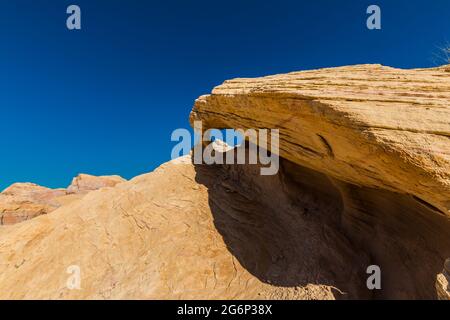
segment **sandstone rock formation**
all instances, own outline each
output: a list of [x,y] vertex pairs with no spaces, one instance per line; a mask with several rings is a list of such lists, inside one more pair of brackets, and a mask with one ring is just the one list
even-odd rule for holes
[[[197,99],[190,120],[202,120],[205,128],[280,128],[280,170],[276,176],[260,176],[259,165],[193,165],[189,155],[166,163],[153,172],[113,186],[90,192],[81,199],[62,206],[50,213],[16,225],[0,227],[0,298],[105,299],[115,298],[158,299],[260,299],[433,298],[442,297],[446,279],[442,267],[450,254],[450,67],[404,71],[374,64],[299,72],[253,79],[231,80],[214,89],[212,94]],[[381,267],[382,290],[369,290],[366,285],[367,267],[374,264]],[[67,273],[71,266],[80,267],[80,289],[70,289],[66,283],[74,274]],[[74,180],[75,190],[85,190],[84,184]],[[228,153],[234,150],[221,146]]]
[[15,183],[0,193],[0,225],[6,225],[15,224],[23,221],[28,220],[40,215],[47,214],[63,205],[79,199],[85,194],[90,191],[99,189],[103,187],[111,187],[126,180],[118,176],[103,176],[99,177],[83,174],[81,174],[73,179],[72,183],[67,189],[51,189],[30,183]]
[[354,66],[298,72],[252,79],[236,79],[227,81],[214,89],[211,95],[202,96],[196,102],[190,120],[202,120],[205,128],[278,128],[281,132],[280,151],[283,158],[325,173],[331,177],[360,186],[370,187],[414,195],[445,215],[450,215],[450,104],[450,67],[416,70],[404,70],[376,65],[360,65]]
[[113,187],[117,184],[126,181],[126,180],[119,176],[95,176],[84,174],[80,174],[72,180],[71,185],[67,189],[67,194],[78,193],[86,193],[90,191],[99,189],[105,187]]
[[54,190],[36,185],[31,183],[16,183],[4,190],[0,195],[0,225],[13,224],[36,217],[37,216],[51,212],[62,204],[58,201],[67,194],[64,189],[60,189]]
[[401,298],[414,297],[429,298],[435,296],[433,283],[445,260],[450,254],[450,65],[432,69],[403,70],[377,65],[354,66],[298,72],[253,79],[235,79],[215,88],[211,95],[199,97],[191,114],[191,121],[202,120],[204,128],[280,128],[280,156],[296,164],[326,174],[340,191],[344,208],[340,217],[346,234],[371,255],[372,262],[381,266],[384,282],[383,290],[373,293],[378,297]]

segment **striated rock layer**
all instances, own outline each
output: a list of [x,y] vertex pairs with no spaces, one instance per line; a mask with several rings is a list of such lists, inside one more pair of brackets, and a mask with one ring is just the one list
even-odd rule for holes
[[206,128],[280,128],[280,155],[284,158],[327,174],[331,177],[360,186],[376,188],[413,195],[434,207],[443,214],[450,216],[450,66],[433,69],[404,70],[376,65],[359,65],[354,66],[298,72],[252,79],[237,79],[227,81],[213,90],[211,95],[202,96],[196,101],[190,120],[202,120]]
[[[202,120],[204,128],[280,128],[280,170],[275,176],[260,176],[260,165],[193,165],[189,156],[166,163],[153,172],[113,186],[90,192],[81,199],[61,206],[52,212],[15,225],[0,227],[0,298],[105,299],[116,298],[159,299],[266,299],[445,298],[448,292],[447,264],[443,263],[450,255],[450,105],[450,67],[404,71],[372,64],[292,73],[255,79],[233,79],[214,89],[212,94],[197,99],[190,120]],[[366,285],[368,265],[381,266],[381,290],[369,290]],[[77,290],[67,284],[73,277],[74,266],[80,270],[80,286]],[[74,189],[83,190],[82,184],[74,179]]]

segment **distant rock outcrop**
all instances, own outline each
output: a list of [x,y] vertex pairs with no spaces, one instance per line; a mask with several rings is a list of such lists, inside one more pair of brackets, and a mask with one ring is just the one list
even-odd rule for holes
[[0,225],[9,225],[14,224],[31,219],[40,215],[47,214],[63,205],[79,199],[85,194],[90,191],[99,189],[103,187],[111,187],[126,180],[118,176],[103,176],[99,177],[83,174],[81,174],[73,179],[72,184],[67,189],[51,189],[31,183],[15,183],[0,193]]
[[0,225],[6,225],[13,224],[27,220],[43,214],[47,214],[57,208],[62,204],[57,200],[66,195],[65,189],[60,189],[54,190],[36,185],[31,183],[15,183],[0,193]]
[[121,177],[116,175],[112,176],[95,176],[84,174],[80,174],[72,180],[71,185],[67,189],[67,194],[80,193],[86,193],[90,191],[99,189],[105,187],[113,187],[117,184],[127,181]]
[[[111,186],[88,194],[47,214],[19,224],[0,227],[0,298],[27,299],[322,299],[444,299],[448,293],[448,263],[443,263],[450,255],[450,75],[447,67],[428,69],[404,70],[374,65],[360,65],[290,73],[253,79],[235,79],[215,88],[211,94],[197,99],[190,120],[202,120],[204,128],[280,129],[280,170],[273,176],[260,176],[260,165],[216,165],[194,164],[189,156],[170,161],[152,172],[122,183],[121,179],[92,181],[91,177],[81,176],[74,180],[69,192],[84,192],[96,186]],[[381,271],[381,289],[370,290],[367,285],[367,267],[378,265]],[[78,290],[67,286],[70,267],[79,268],[81,278]],[[224,152],[234,151],[220,142],[215,143]]]

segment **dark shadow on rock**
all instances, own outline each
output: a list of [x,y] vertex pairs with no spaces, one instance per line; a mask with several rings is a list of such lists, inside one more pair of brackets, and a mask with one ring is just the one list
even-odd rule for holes
[[[320,173],[281,159],[280,170],[275,176],[260,176],[259,165],[195,165],[197,182],[208,188],[210,206],[216,228],[223,238],[229,250],[242,266],[261,281],[279,287],[296,287],[311,284],[332,286],[336,298],[391,299],[432,299],[437,296],[434,287],[435,275],[442,270],[443,262],[450,254],[450,220],[411,196],[386,191],[354,186],[340,181],[335,181]],[[367,267],[373,264],[379,265],[381,269],[382,289],[372,291],[367,288],[366,281],[369,276],[366,272]]]
[[276,176],[260,176],[259,165],[196,165],[196,181],[204,185],[208,188],[210,206],[216,228],[223,238],[229,250],[242,266],[261,281],[279,287],[296,287],[311,284],[332,286],[336,298],[370,298],[371,294],[366,287],[365,267],[369,262],[369,256],[355,248],[340,229],[339,225],[343,207],[339,191],[327,177],[319,173],[282,160],[280,170]]
[[375,298],[384,299],[435,299],[437,295],[435,287],[436,277],[441,271],[446,257],[450,256],[450,219],[437,209],[422,200],[410,195],[394,193],[390,191],[360,187],[336,181],[336,186],[340,189],[345,206],[342,222],[344,228],[354,242],[360,243],[371,255],[373,263],[380,267],[382,274],[382,290],[374,290]]

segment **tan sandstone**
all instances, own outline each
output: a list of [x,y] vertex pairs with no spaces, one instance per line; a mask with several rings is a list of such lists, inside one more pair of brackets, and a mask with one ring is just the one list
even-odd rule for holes
[[83,195],[91,191],[106,187],[111,187],[126,180],[118,176],[102,176],[98,177],[84,174],[81,174],[72,180],[72,184],[67,189],[52,189],[44,187],[31,183],[15,183],[0,193],[0,225],[8,225],[17,223],[34,218],[40,215],[47,214],[64,205],[76,200],[81,199]]
[[[441,296],[445,284],[441,275],[445,259],[450,257],[450,68],[446,67],[430,69],[404,70],[376,65],[360,65],[299,72],[254,79],[235,79],[215,88],[211,94],[197,99],[190,120],[203,120],[205,128],[280,128],[280,170],[275,176],[260,176],[259,165],[193,165],[189,156],[166,163],[153,172],[113,186],[90,192],[81,199],[62,206],[51,213],[16,225],[0,227],[0,298],[75,299],[349,299],[433,299]],[[372,291],[366,287],[367,267],[373,264],[379,265],[382,273],[382,289]],[[81,273],[81,289],[70,290],[67,286],[71,266],[79,266]]]
[[119,176],[96,176],[85,174],[80,174],[72,180],[71,185],[67,189],[67,193],[71,194],[74,193],[86,193],[90,191],[95,190],[106,187],[113,187],[117,184],[126,181],[126,180]]

